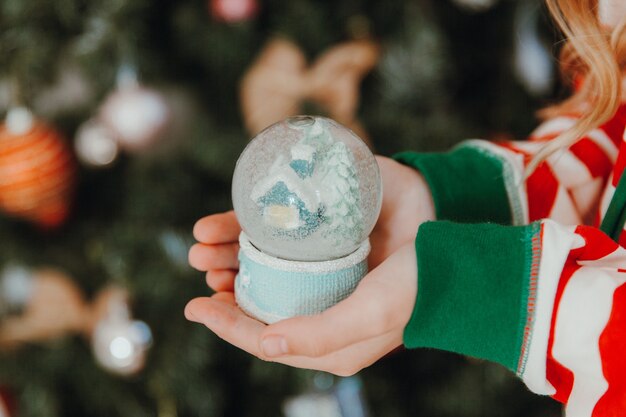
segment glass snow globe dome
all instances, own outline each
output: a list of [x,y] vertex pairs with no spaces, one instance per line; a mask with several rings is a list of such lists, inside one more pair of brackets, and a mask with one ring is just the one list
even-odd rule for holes
[[382,199],[382,183],[377,162],[365,143],[350,130],[328,118],[313,116],[296,116],[269,126],[252,139],[237,161],[232,184],[232,196],[235,213],[244,232],[255,247],[266,254],[282,259],[298,261],[324,261],[344,257],[355,251],[369,236],[379,215]]

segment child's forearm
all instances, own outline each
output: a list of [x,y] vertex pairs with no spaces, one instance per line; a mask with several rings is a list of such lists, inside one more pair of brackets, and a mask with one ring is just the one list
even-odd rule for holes
[[626,368],[622,353],[626,348],[626,323],[623,312],[626,307],[626,277],[622,271],[626,260],[626,251],[598,229],[587,226],[563,226],[549,220],[517,227],[482,224],[467,225],[444,222],[427,223],[421,227],[416,241],[418,288],[416,304],[410,321],[405,329],[404,342],[408,347],[428,347],[442,349],[498,362],[516,373],[533,392],[552,396],[565,404],[572,415],[585,415],[604,416],[622,415],[625,411],[623,377]]

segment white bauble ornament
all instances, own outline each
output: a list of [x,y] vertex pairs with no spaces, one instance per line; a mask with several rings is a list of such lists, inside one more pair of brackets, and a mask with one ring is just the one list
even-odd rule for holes
[[104,296],[104,302],[98,303],[101,311],[97,315],[97,321],[94,326],[92,337],[92,345],[95,358],[100,365],[107,370],[118,375],[129,376],[137,373],[144,367],[148,348],[151,344],[152,338],[150,329],[145,322],[131,319],[130,309],[124,291],[114,290]]
[[33,282],[33,275],[31,271],[24,267],[16,265],[9,265],[0,271],[0,318],[6,315],[23,310],[32,296],[34,283]]
[[9,110],[7,113],[5,121],[6,130],[13,135],[23,135],[31,131],[34,125],[35,121],[33,114],[27,107],[16,107]]
[[[283,404],[283,410],[286,417],[365,417],[370,415],[364,393],[362,380],[357,376],[335,379],[328,374],[317,373],[314,380],[314,389],[287,399]],[[319,386],[318,381],[324,384]]]
[[119,151],[117,140],[114,132],[104,124],[96,120],[89,120],[80,126],[76,134],[74,142],[75,151],[78,159],[85,165],[92,167],[106,167],[113,163],[117,156]]
[[541,15],[541,9],[537,2],[528,0],[519,3],[514,23],[514,30],[516,34],[513,62],[513,69],[518,79],[524,86],[528,92],[535,96],[546,96],[552,89],[555,81],[554,68],[555,63],[549,46],[540,39],[539,26]]
[[105,125],[114,131],[118,139],[120,147],[131,152],[137,152],[147,149],[156,142],[165,129],[170,119],[170,109],[164,97],[155,90],[137,85],[138,86],[121,86],[106,99],[101,109],[100,116]]
[[256,15],[258,11],[258,5],[257,0],[210,0],[209,6],[212,13],[216,20],[220,20],[229,23],[236,23],[245,22],[253,19]]

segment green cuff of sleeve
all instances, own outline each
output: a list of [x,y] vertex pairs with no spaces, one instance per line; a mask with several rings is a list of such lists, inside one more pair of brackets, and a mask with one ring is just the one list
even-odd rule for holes
[[492,224],[458,224],[447,222],[430,222],[421,225],[415,242],[418,266],[418,295],[412,316],[404,331],[404,343],[407,348],[427,347],[445,350],[497,362],[512,370],[517,371],[527,320],[530,276],[538,261],[540,222],[525,226],[503,226]]
[[395,160],[419,170],[429,185],[434,200],[437,219],[476,223],[481,222],[493,222],[503,224],[511,224],[512,218],[510,205],[507,194],[503,172],[503,163],[501,159],[475,147],[465,146],[458,147],[449,153],[425,153],[405,152],[394,155]]

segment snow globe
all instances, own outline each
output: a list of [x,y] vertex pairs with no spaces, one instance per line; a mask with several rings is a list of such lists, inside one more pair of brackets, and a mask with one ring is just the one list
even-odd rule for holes
[[382,186],[379,168],[373,155],[365,144],[353,132],[328,118],[309,116],[295,116],[270,126],[258,134],[248,145],[238,159],[233,178],[232,196],[235,213],[241,226],[239,259],[240,269],[235,281],[235,295],[239,307],[250,316],[266,323],[272,323],[292,316],[317,314],[347,297],[367,272],[367,256],[370,250],[368,238],[379,215],[382,198]]

